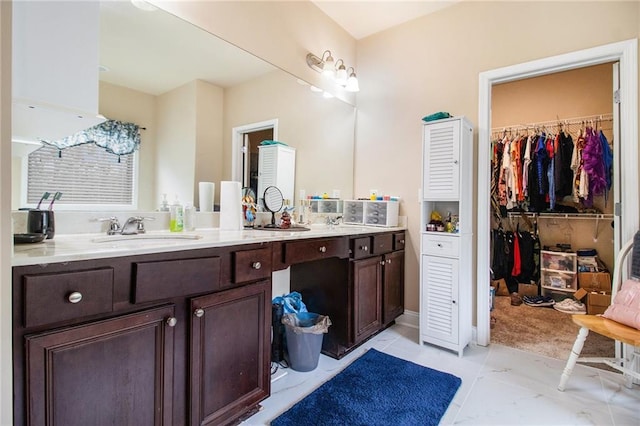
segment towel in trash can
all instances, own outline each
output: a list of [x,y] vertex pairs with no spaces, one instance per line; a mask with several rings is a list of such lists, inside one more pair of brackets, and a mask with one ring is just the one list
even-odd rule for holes
[[302,295],[298,292],[292,292],[286,295],[273,298],[272,303],[275,304],[279,304],[283,306],[283,313],[285,314],[290,313],[307,312],[307,307],[302,301]]
[[330,325],[332,324],[328,316],[305,312],[306,313],[294,313],[284,314],[282,318],[282,323],[290,330],[297,334],[305,333],[318,334],[327,333]]

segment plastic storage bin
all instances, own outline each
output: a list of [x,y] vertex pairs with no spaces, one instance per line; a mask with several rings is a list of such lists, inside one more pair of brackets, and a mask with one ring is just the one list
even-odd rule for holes
[[285,327],[288,356],[290,367],[294,370],[302,372],[312,371],[317,367],[322,346],[323,338],[331,322],[327,316],[306,312],[301,313],[283,314],[282,321]]

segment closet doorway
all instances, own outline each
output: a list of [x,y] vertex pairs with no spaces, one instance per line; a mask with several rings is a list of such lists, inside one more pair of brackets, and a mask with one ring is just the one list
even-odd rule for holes
[[[618,64],[607,63],[492,85],[491,131],[492,157],[492,276],[499,285],[491,317],[491,342],[555,358],[565,358],[573,343],[577,330],[571,319],[569,310],[587,306],[561,302],[555,307],[545,305],[572,297],[574,288],[585,287],[594,275],[546,271],[541,275],[541,263],[551,267],[553,262],[540,262],[540,250],[544,250],[546,260],[574,260],[576,250],[589,248],[596,250],[601,280],[606,280],[606,271],[612,271],[614,248],[613,221],[613,175],[610,167],[601,170],[604,182],[595,195],[580,194],[574,187],[572,160],[579,165],[583,145],[589,145],[583,152],[598,150],[596,159],[601,163],[605,159],[603,145],[608,155],[615,151],[613,133],[613,74]],[[583,353],[590,356],[614,357],[614,341],[592,334],[587,340]],[[582,259],[570,268],[595,269]],[[566,279],[570,288],[558,288],[551,285]],[[548,298],[539,300],[538,293]]]
[[637,39],[625,41],[489,71],[480,74],[479,83],[479,123],[478,185],[477,274],[477,342],[481,345],[488,345],[490,341],[489,285],[490,279],[490,239],[491,219],[490,200],[491,152],[490,148],[491,132],[491,93],[493,85],[559,72],[612,62],[619,62],[619,78],[613,78],[620,84],[619,97],[622,101],[614,109],[614,122],[619,126],[620,132],[614,127],[614,140],[620,141],[615,157],[614,169],[622,180],[614,185],[620,192],[614,195],[615,210],[614,257],[622,241],[630,239],[637,229],[640,215],[638,211],[638,172],[637,168],[638,152],[637,136],[638,98]]

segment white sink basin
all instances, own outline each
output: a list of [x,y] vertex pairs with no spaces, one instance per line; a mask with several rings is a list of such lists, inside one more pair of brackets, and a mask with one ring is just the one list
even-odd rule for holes
[[93,238],[91,241],[97,243],[138,240],[194,240],[201,239],[202,235],[190,234],[174,233],[176,234],[143,234],[121,235],[111,235]]

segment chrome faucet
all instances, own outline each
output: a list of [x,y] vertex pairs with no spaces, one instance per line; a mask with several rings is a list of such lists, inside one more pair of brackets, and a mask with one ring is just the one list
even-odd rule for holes
[[107,231],[107,235],[129,235],[142,234],[146,232],[144,225],[144,220],[155,220],[151,217],[133,216],[128,218],[125,222],[123,226],[121,226],[117,217],[113,216],[108,218],[101,218],[96,220],[101,221],[109,221],[109,228]]
[[121,229],[120,234],[125,235],[142,234],[146,232],[144,225],[144,220],[155,220],[151,217],[133,216],[128,218],[125,222]]
[[326,224],[332,227],[339,224],[339,222],[342,218],[342,216],[327,216],[326,220]]

